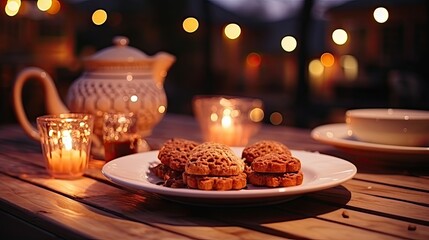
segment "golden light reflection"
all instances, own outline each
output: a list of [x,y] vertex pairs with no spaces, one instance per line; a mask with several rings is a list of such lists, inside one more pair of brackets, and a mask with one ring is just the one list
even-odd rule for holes
[[137,102],[138,100],[138,96],[134,95],[133,94],[130,98],[130,101],[133,102]]
[[334,66],[333,65],[335,61],[335,60],[334,56],[330,53],[323,53],[320,58],[320,60],[323,66],[328,67]]
[[350,55],[345,55],[340,58],[340,63],[343,69],[345,77],[348,80],[354,80],[357,78],[358,74],[358,62],[356,58],[354,56]]
[[221,120],[221,124],[223,128],[228,128],[232,126],[232,117],[229,115],[224,115]]
[[232,39],[230,40],[236,39],[240,36],[241,32],[241,30],[240,26],[234,23],[229,23],[224,29],[224,33],[227,38]]
[[218,115],[215,113],[211,113],[210,118],[210,119],[212,122],[216,122],[218,119]]
[[333,41],[338,45],[342,45],[346,43],[348,39],[348,35],[346,31],[342,29],[335,29],[337,30],[333,31],[332,36]]
[[373,13],[373,16],[376,22],[380,23],[384,23],[388,20],[389,16],[389,13],[387,9],[383,7],[379,7],[375,9]]
[[95,11],[94,12],[92,15],[92,20],[95,25],[100,25],[104,24],[107,19],[107,13],[106,11],[102,9],[99,9]]
[[39,10],[43,11],[47,11],[52,5],[52,0],[38,0],[37,2],[37,6]]
[[271,124],[276,125],[280,125],[283,121],[283,117],[281,113],[277,112],[273,112],[270,116],[270,120]]
[[163,105],[162,105],[158,107],[158,112],[162,114],[163,113],[166,111],[166,107]]
[[59,1],[58,0],[54,0],[52,1],[52,5],[47,11],[48,13],[53,15],[56,14],[60,11],[61,7],[61,5]]
[[296,49],[297,45],[297,43],[296,39],[292,36],[285,36],[281,41],[281,46],[283,50],[287,52],[291,52]]
[[254,110],[253,108],[249,114],[249,118],[250,116],[251,121],[255,122],[259,122],[263,120],[264,116],[264,111],[260,108],[254,108]]
[[313,59],[309,64],[308,70],[309,70],[310,75],[314,77],[318,77],[322,75],[324,71],[324,67],[320,60],[318,59]]
[[21,6],[21,1],[19,0],[8,0],[5,6],[5,11],[6,15],[11,16],[11,17],[16,15],[18,13]]
[[197,19],[193,17],[189,17],[184,20],[182,25],[184,30],[189,33],[193,33],[194,32],[198,29],[199,25],[199,23]]

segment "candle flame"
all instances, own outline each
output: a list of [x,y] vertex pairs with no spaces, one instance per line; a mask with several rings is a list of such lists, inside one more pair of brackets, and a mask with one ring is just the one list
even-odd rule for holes
[[70,133],[70,131],[68,130],[64,130],[66,131],[62,131],[62,141],[64,145],[66,151],[67,150],[71,150],[72,148],[72,139]]
[[231,127],[232,123],[232,119],[231,116],[227,115],[225,116],[223,116],[221,122],[223,128],[227,128]]

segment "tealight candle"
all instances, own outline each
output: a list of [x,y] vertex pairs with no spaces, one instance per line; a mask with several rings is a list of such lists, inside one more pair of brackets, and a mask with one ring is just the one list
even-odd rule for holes
[[91,115],[83,114],[62,114],[58,116],[47,115],[37,118],[38,127],[41,138],[41,143],[46,162],[46,167],[50,175],[56,178],[74,178],[82,176],[87,168],[90,156],[91,137],[93,125],[93,119]]
[[201,128],[203,135],[205,141],[219,142],[231,146],[245,146],[248,142],[251,136],[256,133],[259,127],[259,124],[263,117],[262,102],[258,99],[234,97],[216,96],[198,96],[194,98],[193,103],[194,111]]

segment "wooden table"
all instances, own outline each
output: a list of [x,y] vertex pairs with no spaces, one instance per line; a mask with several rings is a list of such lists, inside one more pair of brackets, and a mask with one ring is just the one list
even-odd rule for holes
[[[335,239],[429,239],[429,182],[427,164],[407,166],[407,159],[399,166],[389,166],[388,160],[380,165],[377,159],[369,160],[346,154],[330,146],[318,143],[311,138],[309,130],[275,126],[263,126],[260,133],[251,140],[270,139],[281,141],[292,149],[317,151],[343,158],[355,164],[358,168],[358,172],[353,179],[339,186],[307,194],[293,200],[277,204],[254,207],[199,207],[171,202],[151,193],[127,189],[113,184],[104,177],[100,170],[104,161],[92,160],[84,177],[76,180],[63,180],[50,178],[45,170],[39,143],[31,140],[26,136],[18,125],[0,126],[0,203],[1,225],[0,236],[5,237],[40,239],[212,239],[280,239],[284,238]],[[166,140],[173,137],[182,137],[201,141],[201,135],[194,119],[188,116],[170,115],[165,117],[147,140],[153,149],[157,149]]]

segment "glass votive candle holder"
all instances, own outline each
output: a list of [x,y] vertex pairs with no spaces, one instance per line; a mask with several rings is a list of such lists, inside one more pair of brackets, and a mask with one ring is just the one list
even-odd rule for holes
[[201,129],[204,141],[219,142],[231,146],[245,146],[249,140],[259,129],[264,116],[263,108],[263,104],[260,99],[244,97],[208,95],[198,95],[193,98],[193,111]]
[[141,151],[141,147],[143,140],[139,133],[138,128],[137,114],[131,112],[127,113],[119,112],[114,112],[112,113],[105,113],[103,116],[104,121],[103,126],[104,157],[106,162],[107,162],[119,157],[124,156],[135,153]]
[[72,113],[40,116],[36,119],[39,132],[42,150],[46,165],[46,169],[51,176],[55,178],[63,178],[68,179],[81,177],[87,168],[90,157],[91,140],[93,128],[93,116],[89,114]]

